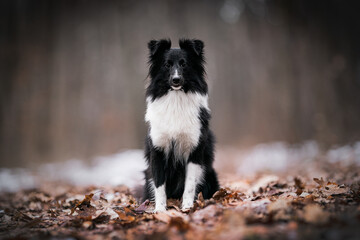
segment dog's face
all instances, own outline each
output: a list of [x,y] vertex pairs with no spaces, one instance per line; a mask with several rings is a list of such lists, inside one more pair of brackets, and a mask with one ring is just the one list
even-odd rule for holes
[[189,67],[187,64],[187,57],[186,52],[180,49],[170,49],[164,56],[164,66],[163,64],[164,71],[163,71],[168,77],[169,84],[172,89],[175,90],[181,90],[185,82],[184,80],[184,76],[185,74],[186,76],[189,71]]
[[148,46],[150,53],[149,61],[150,65],[150,70],[149,74],[151,78],[151,82],[148,88],[148,94],[150,94],[154,97],[160,97],[170,91],[198,92],[203,93],[207,93],[207,85],[204,79],[204,68],[203,64],[204,62],[203,51],[204,45],[202,41],[198,40],[190,40],[184,39],[179,41],[180,48],[171,48],[171,41],[169,40],[149,41]]

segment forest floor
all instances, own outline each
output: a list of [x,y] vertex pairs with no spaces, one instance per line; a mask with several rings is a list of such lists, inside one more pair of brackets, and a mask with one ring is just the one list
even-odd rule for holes
[[[344,166],[318,161],[307,165],[302,165],[277,174],[260,173],[250,178],[242,178],[235,174],[219,174],[222,188],[209,200],[204,200],[200,193],[193,208],[188,212],[183,212],[179,209],[180,200],[168,200],[168,212],[152,213],[153,205],[147,202],[140,204],[127,186],[110,187],[106,186],[79,186],[56,182],[44,183],[35,189],[23,190],[13,193],[2,193],[0,197],[0,239],[174,239],[324,239],[360,239],[360,167],[355,165]],[[318,172],[320,177],[314,177]]]

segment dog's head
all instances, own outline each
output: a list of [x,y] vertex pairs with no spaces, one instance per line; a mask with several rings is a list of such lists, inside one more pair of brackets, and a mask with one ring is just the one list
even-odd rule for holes
[[158,41],[153,40],[148,43],[150,54],[149,58],[150,68],[149,74],[151,78],[151,82],[148,89],[152,93],[159,93],[155,95],[162,95],[169,91],[178,91],[182,90],[186,92],[190,91],[193,92],[207,93],[207,85],[204,79],[204,58],[203,53],[204,43],[200,40],[179,39],[179,44],[180,48],[171,48],[171,41],[169,40],[163,39]]

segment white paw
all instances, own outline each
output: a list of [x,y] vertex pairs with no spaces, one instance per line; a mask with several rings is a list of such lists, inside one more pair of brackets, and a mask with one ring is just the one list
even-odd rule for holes
[[193,206],[193,201],[191,200],[187,200],[183,201],[181,209],[184,211],[192,208]]
[[163,212],[166,211],[166,206],[162,205],[160,206],[156,206],[153,212],[155,213],[159,212]]

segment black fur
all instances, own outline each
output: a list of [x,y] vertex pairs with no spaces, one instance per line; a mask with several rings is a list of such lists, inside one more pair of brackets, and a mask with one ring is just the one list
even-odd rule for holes
[[[166,95],[171,89],[172,81],[170,77],[171,73],[171,66],[179,66],[181,78],[182,91],[186,93],[191,92],[204,94],[208,94],[208,87],[204,77],[205,74],[203,49],[204,47],[203,41],[183,39],[179,40],[180,49],[172,49],[170,40],[165,39],[157,41],[153,40],[148,43],[148,47],[150,52],[149,59],[150,68],[149,69],[150,82],[146,91],[146,96],[153,100]],[[154,147],[149,133],[145,145],[145,157],[148,164],[148,168],[145,172],[146,185],[144,191],[144,199],[153,199],[150,189],[150,180],[153,179],[155,186],[158,187],[165,183],[167,198],[173,198],[180,199],[183,195],[186,173],[186,164],[182,161],[175,161],[175,156],[171,149],[167,160],[163,150]],[[216,173],[212,166],[214,159],[214,137],[209,127],[210,114],[207,109],[201,108],[199,114],[199,118],[201,122],[201,133],[199,143],[190,154],[188,161],[193,163],[200,164],[205,171],[204,176],[204,180],[197,188],[196,197],[199,192],[202,192],[205,199],[210,198],[218,190],[219,186]]]

